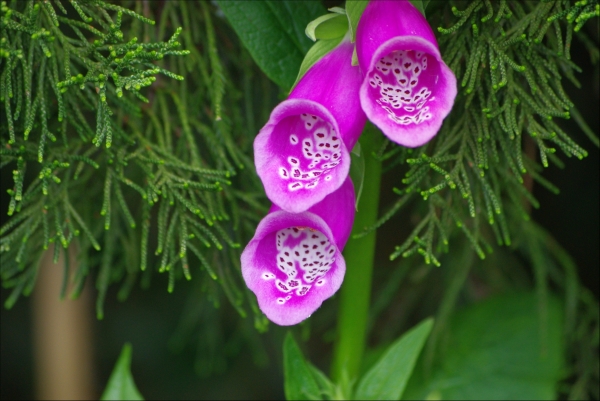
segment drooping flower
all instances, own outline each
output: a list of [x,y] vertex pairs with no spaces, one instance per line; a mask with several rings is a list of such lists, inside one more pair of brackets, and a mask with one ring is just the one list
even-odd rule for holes
[[263,183],[267,196],[272,202],[288,212],[296,213],[305,211],[341,186],[348,174],[350,162],[349,152],[357,141],[366,120],[357,95],[362,79],[359,69],[351,65],[353,46],[346,38],[333,50],[312,66],[294,88],[289,97],[274,109],[267,124],[262,128],[254,142],[254,155],[257,172]]
[[305,212],[299,213],[288,213],[274,204],[267,216],[259,223],[254,237],[247,246],[241,256],[242,274],[247,285],[256,295],[260,309],[273,322],[280,325],[291,325],[299,323],[310,316],[325,300],[333,295],[340,287],[345,273],[345,262],[341,252],[350,234],[355,212],[355,198],[354,189],[350,178],[346,178],[342,186]]
[[371,0],[365,9],[357,28],[356,45],[358,61],[365,75],[360,91],[361,104],[369,120],[379,127],[388,138],[397,143],[409,147],[417,147],[429,141],[439,130],[443,120],[451,110],[457,92],[456,79],[453,73],[443,61],[433,32],[423,15],[408,1]]

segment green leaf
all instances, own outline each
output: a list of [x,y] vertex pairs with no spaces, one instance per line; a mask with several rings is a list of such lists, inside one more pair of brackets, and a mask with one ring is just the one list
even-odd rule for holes
[[320,395],[320,389],[309,365],[305,360],[300,349],[289,331],[284,341],[283,353],[284,363],[284,389],[287,400],[319,400],[323,398]]
[[103,400],[145,400],[139,392],[134,382],[130,369],[132,350],[131,343],[126,343],[123,348],[110,377],[107,385],[100,399]]
[[306,28],[305,33],[311,40],[315,41],[318,39],[334,39],[344,36],[348,29],[348,21],[346,16],[335,13],[331,13],[323,15],[309,23]]
[[303,60],[298,72],[297,78],[292,87],[293,88],[312,66],[317,62],[324,56],[333,49],[342,41],[343,37],[337,37],[339,38],[326,40],[324,39],[317,41],[310,49],[307,53]]
[[352,37],[352,43],[356,42],[355,41],[356,35],[356,30],[361,16],[369,1],[367,0],[346,0],[346,12],[348,19]]
[[339,397],[335,398],[337,393],[337,388],[322,371],[307,361],[307,364],[320,390],[320,392],[327,399],[340,399]]
[[332,8],[328,8],[328,11],[339,14],[344,15],[346,15],[346,10],[344,8],[338,7],[330,7]]
[[419,364],[404,393],[405,399],[417,399],[434,398],[448,400],[469,400],[492,399],[500,400],[519,399],[547,400],[556,398],[556,386],[561,377],[563,364],[562,327],[562,313],[560,301],[549,297],[543,305],[535,293],[512,293],[490,299],[470,307],[456,315],[450,322],[443,343],[445,352],[436,355],[436,362],[427,379]]
[[365,171],[365,162],[364,158],[361,154],[361,147],[358,141],[352,150],[351,155],[350,176],[354,185],[356,196],[356,202],[355,204],[358,211],[358,203],[361,196],[363,187]]
[[429,0],[410,0],[410,2],[424,15],[422,16],[426,16],[425,11],[425,9]]
[[375,400],[385,399],[388,400],[397,400],[401,397],[405,387],[412,373],[419,354],[430,332],[433,325],[433,319],[427,319],[406,333],[392,344],[377,363],[367,372],[358,385],[355,396],[356,399]]
[[311,42],[304,33],[306,25],[313,20],[326,12],[320,2],[308,1],[304,2],[296,1],[242,1],[218,0],[218,4],[244,45],[248,50],[257,64],[269,78],[286,90],[291,88],[304,55],[310,48]]

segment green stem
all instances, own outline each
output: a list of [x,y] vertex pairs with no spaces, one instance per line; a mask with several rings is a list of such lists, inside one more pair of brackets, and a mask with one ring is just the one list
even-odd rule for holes
[[[365,344],[370,297],[372,274],[374,259],[376,236],[374,231],[360,239],[350,239],[345,248],[344,255],[346,263],[346,272],[341,291],[336,343],[335,342],[331,374],[333,379],[342,389],[347,390],[353,381],[358,377]],[[365,128],[360,140],[361,148],[365,166],[362,194],[359,201],[352,234],[360,233],[375,223],[377,218],[381,176],[381,163],[372,156],[373,152],[377,151],[382,137],[379,131],[369,124]]]

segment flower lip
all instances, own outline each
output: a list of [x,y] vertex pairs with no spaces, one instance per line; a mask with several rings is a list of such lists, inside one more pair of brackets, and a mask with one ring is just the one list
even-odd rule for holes
[[260,131],[254,142],[255,163],[257,172],[263,183],[268,198],[287,212],[298,213],[306,210],[340,187],[348,174],[350,160],[349,153],[342,139],[337,121],[323,105],[308,99],[293,98],[282,102],[274,109],[268,122]]
[[280,325],[290,325],[295,324],[309,317],[322,303],[339,289],[345,273],[345,263],[341,252],[350,235],[355,213],[355,195],[352,180],[348,177],[339,189],[330,194],[307,211],[299,214],[286,212],[276,205],[272,206],[267,216],[259,223],[254,236],[243,252],[241,258],[242,274],[247,285],[256,295],[260,308],[270,320]]
[[450,112],[457,92],[455,75],[444,63],[436,46],[429,41],[417,36],[398,36],[390,39],[379,46],[372,57],[364,80],[360,89],[361,105],[368,118],[374,123],[393,141],[408,147],[417,147],[427,142],[438,132],[444,119]]
[[457,92],[455,76],[443,61],[433,32],[424,16],[408,1],[371,0],[365,9],[358,24],[356,39],[357,58],[361,67],[366,74],[360,89],[360,100],[363,110],[367,116],[388,138],[397,143],[409,147],[417,147],[427,142],[438,132],[444,119],[450,112]]
[[258,225],[255,236],[241,255],[242,274],[247,285],[256,295],[260,308],[270,320],[279,325],[293,325],[305,320],[321,305],[324,300],[332,296],[340,287],[345,273],[345,263],[340,250],[336,244],[331,231],[326,222],[316,214],[308,212],[296,214],[280,210],[269,214]]

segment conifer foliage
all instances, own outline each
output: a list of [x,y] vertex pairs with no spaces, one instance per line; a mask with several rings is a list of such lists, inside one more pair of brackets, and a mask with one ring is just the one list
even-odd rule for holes
[[[248,151],[251,122],[241,130],[240,86],[250,83],[252,68],[247,68],[240,82],[228,81],[217,51],[217,33],[208,4],[166,2],[156,9],[143,2],[120,3],[57,1],[2,2],[1,92],[2,106],[1,164],[4,176],[12,169],[13,187],[9,188],[8,221],[1,227],[2,277],[4,285],[15,289],[5,304],[9,308],[21,293],[29,294],[33,288],[41,252],[53,247],[55,259],[70,246],[75,246],[78,256],[73,273],[65,266],[65,290],[70,279],[74,280],[73,298],[77,296],[88,273],[97,270],[98,316],[102,317],[103,297],[110,282],[123,281],[119,297],[124,299],[141,272],[147,285],[152,270],[169,274],[168,291],[172,291],[177,277],[190,278],[199,267],[221,283],[233,304],[240,306],[242,293],[235,289],[240,276],[229,266],[239,260],[237,233],[253,230],[253,214],[265,212],[257,179],[252,174],[231,185],[240,171],[252,171]],[[247,55],[232,50],[232,63],[249,65]],[[154,12],[161,19],[158,25],[152,20]],[[190,23],[191,14],[203,24]],[[232,127],[243,136],[233,138]],[[225,102],[236,105],[230,109]]]

